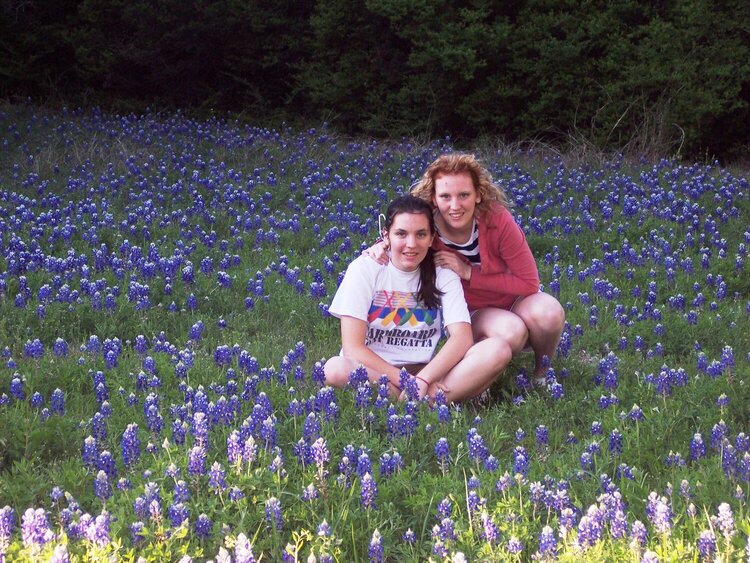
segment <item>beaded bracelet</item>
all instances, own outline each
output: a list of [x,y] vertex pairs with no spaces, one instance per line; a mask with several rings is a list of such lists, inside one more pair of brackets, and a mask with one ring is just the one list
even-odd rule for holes
[[430,386],[430,382],[418,375],[414,375],[415,378],[425,383],[427,386],[428,387]]

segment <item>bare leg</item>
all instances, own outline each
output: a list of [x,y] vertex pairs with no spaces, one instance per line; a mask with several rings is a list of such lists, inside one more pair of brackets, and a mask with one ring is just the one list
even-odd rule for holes
[[519,316],[513,312],[502,309],[488,307],[476,311],[472,316],[472,329],[475,342],[479,342],[485,339],[501,339],[507,343],[513,354],[520,352],[525,345],[529,336],[527,326]]
[[[514,355],[521,350],[528,337],[528,332],[521,318],[507,310],[487,308],[477,311],[472,317],[472,327],[476,344],[470,348],[464,357],[446,376],[440,383],[446,390],[446,397],[449,401],[457,402],[480,395],[499,377]],[[433,397],[436,390],[433,385],[429,391]]]
[[[446,399],[450,402],[459,402],[479,395],[487,389],[500,375],[512,358],[510,347],[501,339],[486,339],[471,348],[460,362],[441,380],[440,385],[445,391]],[[434,396],[439,386],[432,385],[429,390],[429,395]]]
[[[350,375],[359,365],[355,360],[342,356],[334,356],[329,359],[324,366],[325,384],[333,387],[344,388],[349,381]],[[371,369],[367,368],[368,378],[372,384],[377,384],[381,376]],[[389,385],[389,395],[393,400],[398,399],[400,393],[394,385]]]
[[551,361],[556,351],[565,324],[565,312],[560,303],[553,296],[540,292],[522,298],[513,306],[513,312],[521,318],[528,329],[528,342],[535,354],[535,367],[534,372],[535,376],[543,376],[545,371],[544,362],[545,356]]

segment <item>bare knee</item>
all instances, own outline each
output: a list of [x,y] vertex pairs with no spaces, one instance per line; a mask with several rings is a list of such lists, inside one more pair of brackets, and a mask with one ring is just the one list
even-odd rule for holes
[[351,362],[347,359],[341,356],[336,356],[331,358],[324,364],[325,384],[334,387],[343,388],[348,382],[351,371]]
[[507,311],[494,311],[477,318],[477,322],[472,323],[475,341],[480,341],[486,338],[502,340],[508,344],[512,351],[519,351],[525,344],[528,337],[528,329],[523,319],[517,315]]
[[545,294],[539,294],[545,297],[535,300],[533,304],[524,302],[521,304],[526,306],[521,306],[516,312],[528,328],[529,332],[536,333],[543,333],[552,334],[561,333],[564,327],[565,317],[564,307],[553,297]]
[[500,372],[509,364],[513,356],[514,349],[506,339],[498,337],[487,339],[483,355],[492,367],[494,371]]

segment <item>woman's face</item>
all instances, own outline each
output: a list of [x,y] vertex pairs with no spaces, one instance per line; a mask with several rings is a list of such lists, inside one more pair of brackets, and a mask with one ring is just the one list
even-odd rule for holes
[[425,258],[434,238],[434,234],[431,230],[429,218],[421,213],[413,213],[403,212],[394,216],[390,227],[384,235],[391,251],[391,262],[400,270],[410,272],[416,270]]
[[467,173],[441,174],[435,178],[435,191],[433,203],[439,212],[439,227],[442,235],[469,235],[471,231],[476,205],[481,202],[481,197],[474,186],[471,175]]

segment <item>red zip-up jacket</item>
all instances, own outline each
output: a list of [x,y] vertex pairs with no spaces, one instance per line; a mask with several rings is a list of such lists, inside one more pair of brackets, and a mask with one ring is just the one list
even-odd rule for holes
[[[539,291],[539,275],[535,260],[522,231],[507,208],[495,204],[488,212],[477,217],[479,232],[479,249],[481,266],[473,267],[470,281],[461,280],[467,305],[471,311],[486,307],[510,309],[519,296],[526,296]],[[451,250],[436,236],[432,247],[436,250]]]

